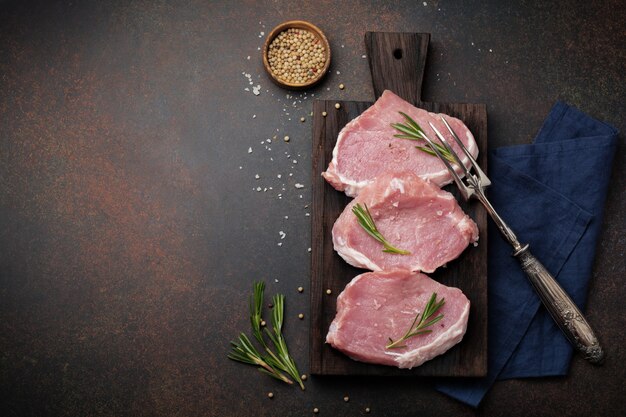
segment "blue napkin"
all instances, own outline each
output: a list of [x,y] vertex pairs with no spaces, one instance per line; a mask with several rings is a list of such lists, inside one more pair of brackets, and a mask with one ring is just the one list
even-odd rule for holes
[[[531,252],[548,268],[580,308],[584,308],[588,283],[591,276],[596,243],[601,229],[603,208],[609,184],[612,162],[617,144],[617,130],[609,125],[594,119],[565,103],[557,102],[546,119],[533,144],[499,148],[490,153],[489,176],[492,181],[488,196],[498,212],[515,232],[522,243],[530,243]],[[574,350],[543,307],[516,259],[511,256],[512,248],[500,235],[495,225],[489,221],[489,298],[488,373],[487,377],[456,380],[444,380],[436,385],[438,390],[476,408],[497,379],[566,375]],[[602,334],[598,335],[602,343]]]

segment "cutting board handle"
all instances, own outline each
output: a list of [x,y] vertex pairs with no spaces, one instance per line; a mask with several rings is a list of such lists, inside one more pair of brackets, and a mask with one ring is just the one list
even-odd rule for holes
[[377,100],[387,88],[411,103],[416,104],[421,101],[421,91],[430,34],[428,33],[365,32],[365,44],[371,72],[375,96]]

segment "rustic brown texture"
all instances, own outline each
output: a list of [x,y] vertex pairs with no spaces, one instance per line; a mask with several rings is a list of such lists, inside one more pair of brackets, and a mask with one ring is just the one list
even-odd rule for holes
[[[471,309],[467,332],[462,342],[444,354],[412,370],[402,370],[353,361],[325,344],[325,336],[336,312],[336,297],[350,280],[363,271],[350,266],[334,252],[331,236],[333,224],[350,199],[325,182],[320,175],[328,166],[339,131],[351,120],[368,108],[373,103],[341,101],[341,108],[336,110],[334,101],[315,101],[314,106],[312,184],[313,189],[312,228],[310,373],[324,375],[411,375],[434,376],[485,376],[487,371],[487,214],[481,205],[463,202],[453,184],[446,188],[456,195],[462,207],[478,224],[481,245],[468,249],[456,260],[430,276],[448,286],[460,288],[471,301]],[[365,36],[375,94],[379,97],[386,88],[392,90],[413,104],[430,111],[446,113],[463,120],[473,133],[480,151],[479,164],[487,169],[487,116],[485,106],[478,104],[460,104],[428,103],[419,100],[430,34],[390,33],[375,33],[367,32]],[[329,287],[334,291],[330,297],[324,291]]]
[[[624,313],[626,164],[622,143],[617,154],[586,312],[607,349],[607,363],[599,369],[576,357],[568,377],[498,382],[476,412],[432,390],[432,379],[388,377],[308,377],[305,393],[274,381],[253,369],[227,360],[228,342],[248,328],[247,299],[254,279],[265,279],[269,295],[282,291],[287,297],[285,334],[302,373],[308,373],[309,266],[311,182],[311,98],[368,101],[374,97],[363,38],[366,31],[432,33],[421,100],[486,103],[489,114],[489,147],[529,143],[558,97],[626,131],[626,101],[624,31],[626,9],[621,1],[468,2],[340,2],[152,0],[125,1],[4,1],[0,7],[0,416],[304,416],[318,406],[321,415],[355,416],[370,406],[371,416],[440,415],[622,415],[625,352]],[[326,33],[333,52],[331,70],[317,87],[291,99],[265,75],[260,54],[265,34],[280,22],[297,19],[313,22]],[[262,87],[261,95],[254,97],[243,71]],[[290,142],[272,141],[269,152],[259,141],[289,135]],[[273,187],[272,192],[252,191],[256,186]],[[278,248],[281,229],[287,236]]]

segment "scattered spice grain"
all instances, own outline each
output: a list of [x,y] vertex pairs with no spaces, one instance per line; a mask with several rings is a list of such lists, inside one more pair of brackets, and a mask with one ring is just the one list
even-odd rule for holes
[[336,109],[340,109],[341,106],[340,103],[336,103],[335,106]]

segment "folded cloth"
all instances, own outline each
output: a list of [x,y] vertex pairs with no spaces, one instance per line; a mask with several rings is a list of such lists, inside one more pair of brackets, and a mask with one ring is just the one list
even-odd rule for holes
[[[609,184],[612,162],[617,144],[617,130],[559,101],[552,109],[533,144],[495,149],[490,155],[489,174],[492,184],[488,191],[490,200],[498,212],[515,232],[522,243],[530,243],[531,251],[551,272],[580,308],[584,308],[588,283],[591,276],[596,245],[601,228],[603,208]],[[442,380],[435,386],[438,390],[474,407],[478,406],[489,389],[497,379],[566,375],[573,353],[572,347],[544,308],[518,263],[511,255],[513,249],[500,235],[496,226],[490,221],[489,230],[488,295],[489,299],[488,372],[487,377],[456,380]]]

